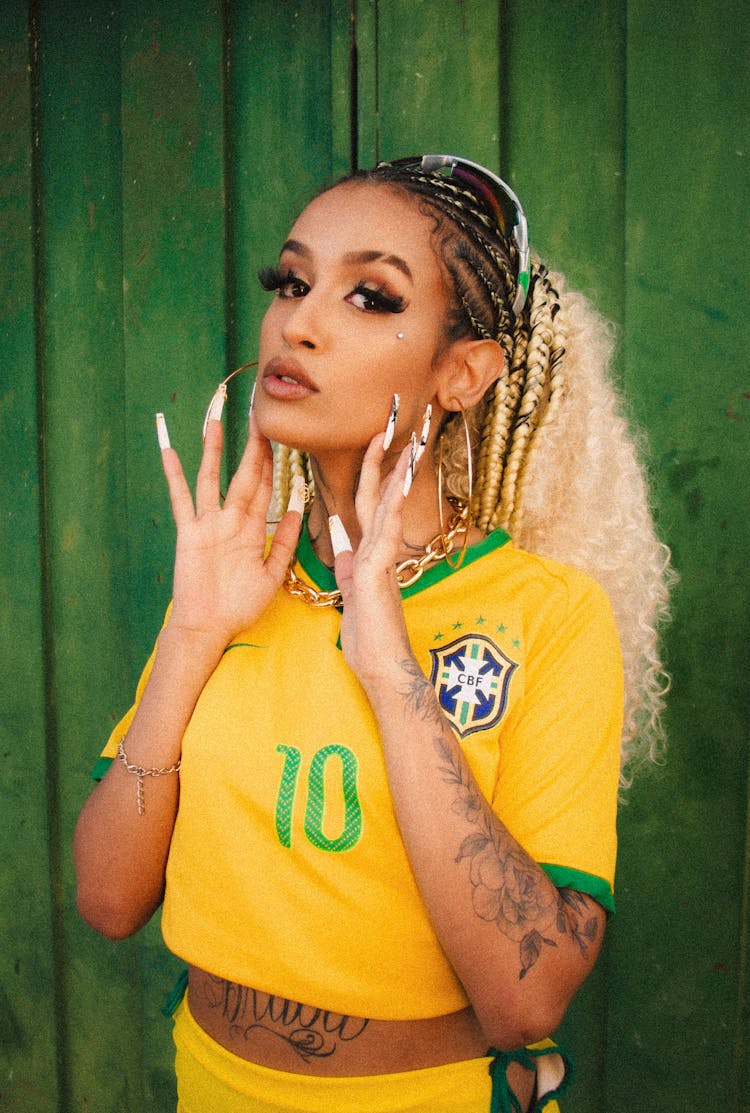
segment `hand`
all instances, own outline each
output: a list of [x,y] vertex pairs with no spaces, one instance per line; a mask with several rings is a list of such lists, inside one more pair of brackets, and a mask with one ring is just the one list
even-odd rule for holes
[[344,601],[341,634],[342,650],[347,662],[366,687],[392,673],[394,664],[412,654],[405,625],[395,564],[403,539],[402,513],[405,500],[404,482],[409,466],[411,446],[407,445],[386,481],[382,483],[383,437],[380,433],[370,443],[363,462],[355,502],[355,507],[362,535],[356,554],[347,549],[335,557],[335,576]]
[[161,451],[177,533],[172,609],[168,626],[199,638],[219,654],[239,631],[251,625],[262,613],[280,587],[297,544],[302,514],[291,510],[282,518],[266,556],[266,519],[272,491],[272,454],[270,444],[259,432],[254,415],[250,416],[249,439],[222,506],[220,488],[220,472],[224,431],[220,421],[209,420],[196,485],[195,506],[177,453],[170,447]]

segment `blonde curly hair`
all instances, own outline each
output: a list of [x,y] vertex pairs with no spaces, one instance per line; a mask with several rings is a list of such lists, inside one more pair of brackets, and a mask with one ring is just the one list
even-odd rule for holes
[[[638,437],[632,434],[609,371],[614,347],[613,329],[581,294],[566,291],[563,277],[533,260],[527,302],[516,320],[513,310],[514,245],[492,232],[479,200],[440,176],[384,167],[354,175],[356,179],[419,196],[421,210],[435,216],[435,237],[444,268],[450,304],[443,342],[469,335],[498,340],[506,355],[504,371],[477,406],[465,414],[472,444],[474,488],[468,491],[467,442],[461,415],[451,415],[443,430],[442,464],[447,493],[470,503],[470,520],[485,532],[503,527],[519,547],[587,572],[608,594],[616,620],[623,656],[625,704],[621,757],[621,788],[629,786],[637,769],[659,759],[664,747],[662,713],[669,680],[660,658],[659,629],[668,616],[669,590],[674,580],[669,551],[656,535]],[[274,454],[274,490],[269,518],[277,521],[285,509],[294,475],[301,475],[310,488],[314,486],[309,458],[298,450],[278,445]]]

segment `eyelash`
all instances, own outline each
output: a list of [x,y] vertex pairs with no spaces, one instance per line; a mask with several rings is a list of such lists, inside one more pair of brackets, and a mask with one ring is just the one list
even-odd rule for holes
[[[289,268],[283,272],[278,267],[266,267],[259,272],[258,277],[261,287],[268,292],[277,292],[278,296],[284,298],[303,296],[310,287]],[[364,282],[358,282],[348,297],[357,294],[371,303],[371,308],[361,310],[367,313],[390,313],[397,314],[403,312],[406,307],[405,300],[400,296],[387,294],[383,289],[370,287]],[[298,294],[288,292],[290,287],[296,287]]]

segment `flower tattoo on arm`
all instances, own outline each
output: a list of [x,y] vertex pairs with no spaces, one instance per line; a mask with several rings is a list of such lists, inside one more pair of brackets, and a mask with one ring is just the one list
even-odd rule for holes
[[495,924],[498,930],[519,945],[519,980],[523,979],[538,961],[545,947],[558,947],[554,935],[569,936],[576,945],[583,959],[587,959],[599,932],[599,923],[592,911],[592,898],[576,890],[540,884],[538,865],[511,837],[487,804],[456,742],[440,706],[434,689],[414,658],[406,658],[400,663],[407,680],[400,691],[410,713],[440,728],[433,740],[444,784],[454,788],[451,811],[465,820],[467,831],[454,858],[457,865],[467,862],[473,910],[482,921]]
[[519,944],[520,971],[519,980],[524,978],[540,958],[544,947],[557,947],[557,941],[552,937],[554,930],[561,935],[570,935],[584,959],[598,932],[598,921],[590,912],[587,896],[571,889],[552,890],[539,884],[537,864],[511,841],[486,804],[467,766],[442,734],[435,739],[435,746],[441,760],[441,769],[445,782],[455,787],[452,810],[463,817],[473,829],[463,838],[455,859],[456,863],[468,862],[474,912],[480,919],[495,924],[498,930]]

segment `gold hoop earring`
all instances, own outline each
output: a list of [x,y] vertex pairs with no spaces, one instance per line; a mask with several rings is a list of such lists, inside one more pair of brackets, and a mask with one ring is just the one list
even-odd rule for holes
[[220,421],[227,395],[227,384],[237,375],[246,370],[258,366],[258,361],[252,361],[241,366],[232,371],[217,387],[211,399],[203,423],[203,440],[205,440],[208,423],[211,418],[216,419]]
[[[456,563],[451,563],[449,556],[453,542],[447,539],[445,533],[443,509],[444,496],[443,491],[443,451],[444,433],[439,437],[438,460],[438,489],[440,536],[444,551],[444,558],[451,570],[459,570],[464,560],[468,546],[469,526],[469,519],[473,495],[473,467],[471,438],[468,424],[463,406],[459,402],[459,411],[462,418],[466,440],[467,454],[468,498],[466,505],[466,515],[463,527],[463,544]],[[446,495],[447,501],[454,503],[458,501]]]

